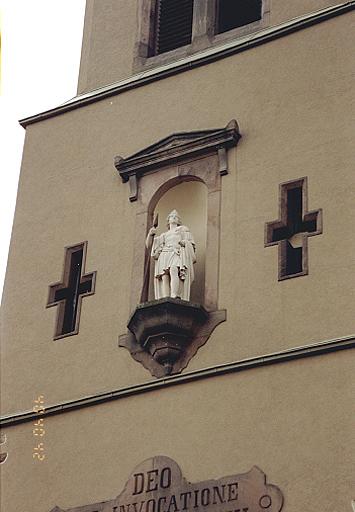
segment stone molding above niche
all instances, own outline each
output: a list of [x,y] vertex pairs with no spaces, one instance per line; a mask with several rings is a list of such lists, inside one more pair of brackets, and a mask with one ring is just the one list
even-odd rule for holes
[[[218,308],[218,287],[219,265],[221,183],[222,177],[228,173],[227,150],[237,145],[241,135],[236,121],[232,120],[225,128],[173,134],[127,158],[115,157],[115,165],[123,182],[130,184],[129,198],[134,208],[136,217],[133,246],[133,259],[131,279],[130,308],[131,314],[127,324],[129,332],[119,337],[119,346],[128,349],[134,359],[138,361],[156,377],[179,373],[184,369],[200,347],[206,342],[216,327],[226,319],[226,311]],[[199,304],[169,297],[153,301],[149,300],[146,273],[150,265],[150,254],[146,250],[144,242],[149,229],[153,224],[154,211],[160,199],[169,189],[186,181],[198,181],[203,183],[207,190],[207,231],[203,289],[203,301]],[[192,321],[193,309],[199,319],[196,324]]]
[[228,173],[226,154],[226,149],[236,146],[241,136],[237,122],[232,119],[225,128],[208,130],[175,133],[164,138],[158,142],[126,158],[119,156],[114,157],[115,166],[120,175],[123,182],[129,182],[130,188],[130,193],[129,198],[131,202],[138,200],[138,182],[139,178],[148,173],[153,172],[158,168],[186,160],[213,153],[217,153],[219,158],[219,174],[223,175]]

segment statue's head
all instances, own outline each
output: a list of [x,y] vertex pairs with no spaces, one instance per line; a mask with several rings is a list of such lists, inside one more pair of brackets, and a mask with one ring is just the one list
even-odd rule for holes
[[179,227],[182,223],[181,219],[176,209],[175,209],[171,211],[167,217],[167,223],[168,227],[171,221],[175,222]]

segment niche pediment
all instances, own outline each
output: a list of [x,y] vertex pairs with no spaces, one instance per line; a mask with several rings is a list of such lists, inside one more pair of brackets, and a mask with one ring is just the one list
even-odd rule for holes
[[225,128],[187,132],[183,132],[172,134],[128,157],[124,158],[120,156],[116,156],[114,160],[115,166],[123,182],[129,181],[130,185],[130,201],[137,201],[138,191],[138,178],[147,173],[153,171],[157,168],[188,159],[192,159],[200,154],[219,153],[220,159],[220,167],[219,171],[221,175],[227,174],[227,168],[225,154],[226,149],[236,146],[241,136],[237,122],[232,119]]

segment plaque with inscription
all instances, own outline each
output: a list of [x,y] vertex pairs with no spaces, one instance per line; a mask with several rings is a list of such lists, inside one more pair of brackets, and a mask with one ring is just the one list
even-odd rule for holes
[[[266,475],[255,465],[249,472],[237,475],[232,475],[213,480],[191,483],[184,478],[178,464],[173,460],[164,456],[158,456],[146,460],[136,467],[129,478],[122,493],[116,498],[108,501],[66,509],[66,512],[202,512],[280,512],[283,505],[283,497],[279,488],[274,485],[266,483]],[[51,512],[65,512],[56,506]]]

